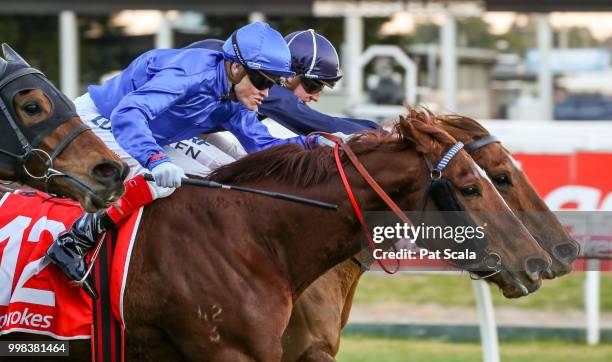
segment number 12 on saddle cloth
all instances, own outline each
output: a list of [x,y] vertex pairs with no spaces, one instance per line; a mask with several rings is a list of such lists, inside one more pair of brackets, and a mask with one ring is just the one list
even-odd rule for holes
[[[82,289],[69,285],[67,278],[44,258],[45,252],[59,233],[68,228],[83,211],[76,202],[51,198],[46,194],[36,191],[18,191],[14,193],[5,193],[0,200],[0,335],[18,331],[42,334],[64,339],[80,339],[91,338],[93,320],[92,301]],[[127,268],[131,246],[135,238],[142,209],[133,214],[119,230],[117,244],[112,261],[110,287],[110,293],[112,309],[118,320],[123,324],[122,311],[123,283],[127,276]]]

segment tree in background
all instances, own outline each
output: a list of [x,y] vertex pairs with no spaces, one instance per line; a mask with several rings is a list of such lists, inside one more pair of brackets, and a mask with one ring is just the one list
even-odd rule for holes
[[80,67],[80,81],[82,86],[99,83],[101,76],[113,71],[123,69],[137,54],[132,53],[135,48],[130,39],[121,28],[113,26],[110,21],[111,16],[106,15],[102,16],[79,16],[78,20],[80,39],[79,45]]
[[467,17],[469,18],[460,19],[457,23],[457,27],[459,35],[459,45],[461,46],[490,49],[494,49],[498,40],[496,36],[491,33],[489,28],[489,24],[479,17]]
[[59,84],[58,24],[58,16],[12,15],[2,15],[0,18],[0,34],[2,34],[2,42],[6,42],[22,56],[27,60],[29,64],[45,73],[50,80],[56,84]]
[[601,46],[601,43],[592,35],[591,30],[587,27],[577,26],[573,26],[565,29],[556,29],[554,34],[555,42],[559,47],[563,46],[567,46],[569,48],[574,48],[597,47]]

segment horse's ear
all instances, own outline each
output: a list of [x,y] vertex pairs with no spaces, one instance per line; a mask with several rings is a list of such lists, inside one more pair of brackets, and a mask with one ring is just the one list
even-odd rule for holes
[[410,130],[409,120],[408,116],[406,116],[400,115],[399,120],[399,125],[398,129],[404,138],[409,138]]
[[0,77],[2,77],[8,65],[8,62],[2,58],[0,56]]
[[14,50],[6,43],[3,43],[2,46],[3,53],[5,58],[9,61],[13,61],[24,64],[24,65],[29,67],[30,65]]

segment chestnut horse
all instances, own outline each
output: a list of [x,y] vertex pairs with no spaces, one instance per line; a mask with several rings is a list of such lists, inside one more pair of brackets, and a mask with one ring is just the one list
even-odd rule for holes
[[[542,276],[549,279],[571,272],[571,266],[579,251],[579,244],[571,238],[554,215],[539,196],[508,150],[482,126],[474,120],[466,117],[450,115],[436,117],[436,124],[458,140],[464,143],[474,160],[487,174],[508,205],[513,210],[542,248],[548,252],[553,262]],[[283,361],[332,361],[339,348],[340,334],[347,322],[358,281],[364,270],[359,261],[349,260],[338,265],[318,279],[302,294],[295,304],[288,327],[283,337]],[[367,268],[372,260],[361,260]]]
[[573,262],[579,254],[580,244],[572,238],[540,197],[528,178],[506,148],[481,125],[473,119],[454,115],[438,117],[440,126],[452,136],[466,144],[466,150],[474,149],[470,151],[471,156],[479,166],[483,168],[508,205],[516,214],[542,248],[548,252],[553,262],[551,266],[544,275],[544,279],[552,279],[571,272]]
[[[338,210],[323,210],[254,195],[184,186],[171,196],[155,202],[144,210],[130,265],[124,297],[124,314],[126,321],[126,351],[128,360],[279,361],[282,357],[282,337],[290,317],[293,303],[310,284],[329,269],[356,254],[362,247],[360,240],[361,228],[346,197],[330,147],[306,151],[295,145],[284,145],[249,155],[216,171],[210,178],[215,181],[296,194],[337,204]],[[542,261],[544,271],[551,260],[506,205],[493,186],[465,151],[460,151],[451,160],[442,177],[455,188],[448,196],[456,199],[478,225],[487,224],[487,241],[483,251],[499,254],[502,270],[495,282],[509,295],[520,294],[537,289],[542,281],[531,273],[519,272],[527,260],[534,258]],[[409,119],[402,119],[391,134],[382,136],[374,132],[350,141],[349,145],[382,188],[403,210],[416,210],[420,206],[431,181],[425,158],[437,164],[456,141],[434,124],[427,113],[414,111]],[[347,176],[363,210],[384,211],[387,207],[342,154]],[[74,341],[71,345],[71,358],[77,358],[73,350]],[[487,210],[500,210],[495,213],[476,213]]]
[[4,59],[0,58],[0,130],[2,136],[0,143],[0,180],[17,181],[38,189],[77,200],[86,211],[92,212],[111,205],[124,192],[123,179],[128,169],[81,120],[76,113],[72,102],[53,86],[40,71],[30,67],[26,61],[7,45],[3,44]]

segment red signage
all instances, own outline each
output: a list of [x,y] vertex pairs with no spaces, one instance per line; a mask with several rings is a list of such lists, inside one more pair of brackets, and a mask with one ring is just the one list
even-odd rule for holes
[[[612,153],[583,153],[579,152],[571,154],[515,154],[515,158],[519,161],[524,171],[528,176],[540,195],[553,210],[604,211],[612,211]],[[600,270],[612,270],[612,259],[599,259]],[[585,260],[578,260],[575,264],[576,270],[585,270]],[[581,240],[580,234],[574,236],[585,244],[588,240]],[[609,235],[602,235],[602,237],[609,237]]]

